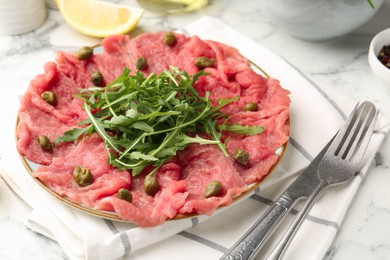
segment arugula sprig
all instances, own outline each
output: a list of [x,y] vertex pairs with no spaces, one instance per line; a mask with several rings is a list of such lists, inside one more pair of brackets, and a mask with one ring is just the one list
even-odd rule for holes
[[[219,111],[223,107],[238,100],[238,97],[219,100],[218,104],[213,106],[208,93],[204,97],[200,96],[193,86],[196,81],[201,75],[206,75],[203,71],[191,76],[186,72],[172,67],[158,75],[152,74],[146,77],[142,72],[138,71],[134,75],[130,75],[130,70],[126,68],[118,78],[104,88],[98,87],[92,87],[82,90],[78,96],[84,101],[84,108],[88,117],[87,119],[79,123],[80,127],[69,131],[57,139],[55,143],[72,141],[96,131],[106,144],[110,164],[120,169],[131,170],[133,176],[142,172],[145,167],[153,165],[152,175],[163,164],[174,156],[179,150],[183,150],[187,145],[193,143],[218,145],[224,154],[228,156],[225,146],[221,139],[221,130],[247,135],[254,135],[262,132],[263,128],[259,126],[244,126],[237,124],[228,124],[228,117],[223,124],[217,124],[217,120],[226,117]],[[209,137],[201,137],[196,133],[204,133]]]
[[372,9],[375,9],[375,7],[372,1],[373,0],[367,0],[368,3]]

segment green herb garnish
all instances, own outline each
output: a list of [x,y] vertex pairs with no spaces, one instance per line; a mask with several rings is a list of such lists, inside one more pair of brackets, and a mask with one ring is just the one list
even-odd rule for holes
[[367,0],[368,3],[372,9],[375,9],[375,7],[372,1],[373,0]]
[[[244,126],[236,124],[229,125],[229,119],[220,112],[220,108],[238,100],[238,97],[227,99],[222,99],[213,106],[208,94],[204,97],[200,96],[193,86],[195,82],[205,72],[200,72],[192,76],[173,67],[158,75],[152,74],[146,77],[143,72],[137,71],[134,76],[129,74],[131,70],[127,69],[114,81],[103,88],[99,87],[91,87],[81,91],[78,97],[84,100],[84,108],[89,118],[79,123],[83,128],[76,128],[65,133],[55,141],[55,143],[72,141],[96,131],[106,144],[109,157],[109,164],[121,169],[132,170],[133,177],[138,174],[147,166],[154,165],[151,175],[163,164],[174,156],[176,152],[183,149],[189,144],[193,143],[218,145],[224,154],[228,156],[225,146],[220,139],[222,130],[247,135],[254,135],[262,132],[263,128],[259,126]],[[195,133],[205,133],[209,137],[201,137]],[[217,119],[222,119],[223,124],[217,124]]]

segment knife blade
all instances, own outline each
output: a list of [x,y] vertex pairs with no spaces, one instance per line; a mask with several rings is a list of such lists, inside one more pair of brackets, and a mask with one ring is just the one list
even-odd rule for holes
[[277,227],[280,222],[285,216],[299,200],[309,196],[319,184],[318,171],[318,167],[319,163],[328,149],[334,138],[334,136],[300,175],[288,187],[270,207],[238,241],[220,258],[221,260],[236,259],[244,260],[249,259],[253,259],[257,254],[267,239]]

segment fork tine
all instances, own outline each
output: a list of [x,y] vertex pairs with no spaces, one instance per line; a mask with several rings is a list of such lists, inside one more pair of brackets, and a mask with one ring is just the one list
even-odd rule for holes
[[[375,125],[376,117],[376,110],[374,105],[370,102],[365,101],[359,107],[359,102],[355,107],[345,122],[343,126],[339,131],[336,136],[334,141],[329,149],[335,156],[339,156],[343,159],[351,160],[354,156],[359,147],[366,145],[369,140]],[[367,139],[367,140],[363,145],[363,141]],[[356,161],[360,160],[356,157]]]
[[342,128],[339,130],[332,143],[328,150],[328,151],[332,152],[336,155],[339,154],[341,148],[345,142],[346,140],[346,133],[349,133],[351,128],[352,128],[351,122],[355,120],[356,120],[356,115],[355,115],[358,108],[359,103],[357,103],[355,107],[349,116],[346,120]]
[[362,121],[361,123],[362,117],[366,118],[367,113],[365,113],[366,104],[364,103],[358,107],[357,111],[353,115],[353,120],[346,133],[344,139],[345,137],[344,143],[340,144],[338,153],[335,155],[339,156],[343,159],[345,159],[350,151],[351,151],[351,146],[355,143],[356,145],[355,141],[359,133],[362,129]]
[[375,114],[375,108],[373,104],[368,102],[363,102],[361,106],[359,106],[357,113],[357,118],[348,136],[346,144],[343,148],[341,154],[341,158],[350,160],[353,156],[356,149],[360,147],[362,140],[365,136],[367,129],[373,118]]
[[[361,159],[362,160],[369,142],[374,131],[379,111],[379,110],[374,109],[376,108],[371,104],[370,110],[367,112],[368,114],[364,121],[360,131],[359,131],[357,140],[351,147],[352,152],[349,155],[347,159],[351,159],[352,160],[356,163],[360,163]],[[362,147],[362,149],[358,148]]]

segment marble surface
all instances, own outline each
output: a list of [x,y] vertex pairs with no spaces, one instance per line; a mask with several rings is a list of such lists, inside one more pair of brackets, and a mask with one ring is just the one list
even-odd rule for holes
[[[146,12],[137,29],[130,34],[134,35],[146,31],[175,30],[205,15],[216,17],[275,52],[299,69],[317,83],[327,85],[358,100],[369,100],[374,102],[385,117],[390,118],[390,86],[384,86],[373,75],[367,62],[367,52],[370,41],[377,32],[390,27],[390,2],[386,1],[379,12],[371,21],[352,33],[330,41],[322,42],[306,42],[292,37],[283,31],[270,20],[261,8],[261,1],[251,0],[244,1],[236,0],[214,0],[205,8],[199,12],[166,17]],[[381,149],[377,160],[378,166],[371,171],[356,197],[333,244],[324,258],[337,260],[344,259],[390,259],[390,253],[390,173],[389,169],[390,159],[390,147],[388,138]],[[14,36],[0,36],[0,75],[3,83],[1,87],[15,87],[22,94],[32,75],[42,72],[42,63],[53,58],[57,49],[73,50],[83,45],[91,45],[97,43],[99,39],[83,36],[69,28],[57,10],[48,10],[48,18],[41,27],[30,33]],[[61,248],[54,241],[30,231],[23,226],[23,217],[29,209],[6,185],[0,178],[0,259],[67,259]],[[137,6],[136,1],[121,1],[126,4]]]

